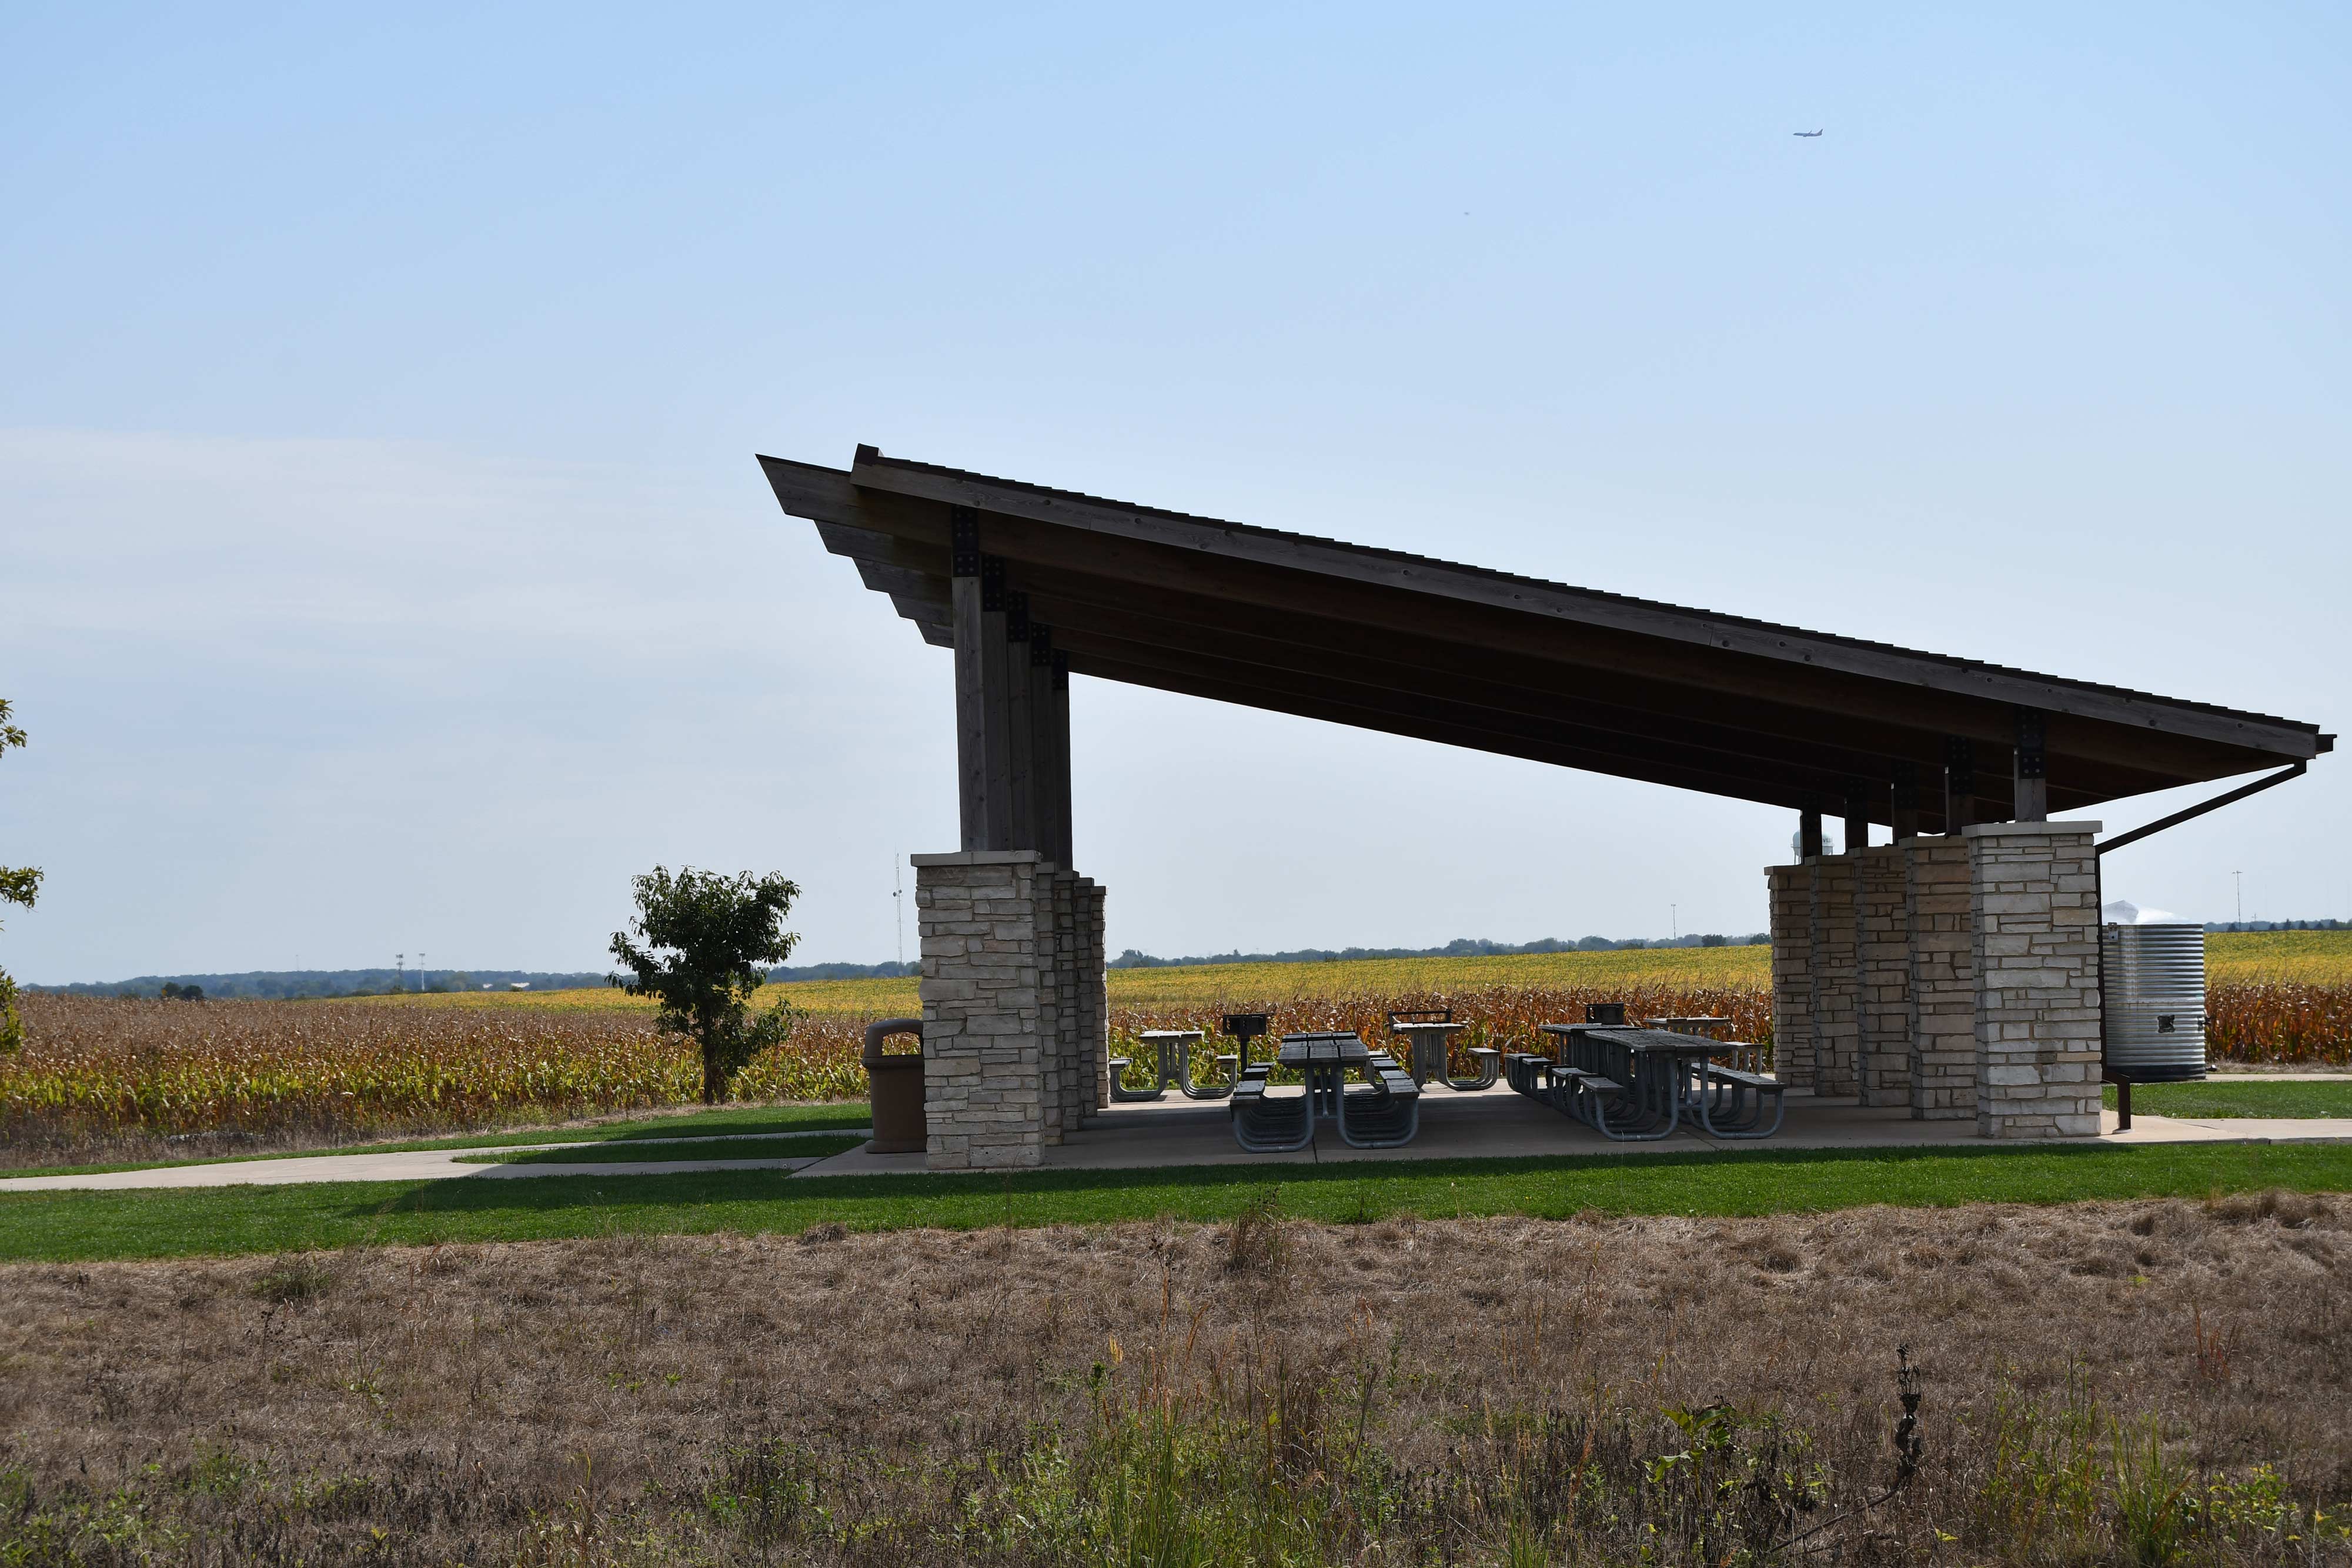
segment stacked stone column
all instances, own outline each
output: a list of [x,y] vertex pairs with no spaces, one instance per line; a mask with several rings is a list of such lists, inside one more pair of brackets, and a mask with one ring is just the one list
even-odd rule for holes
[[938,1169],[1035,1166],[1046,1148],[1077,1128],[1097,1102],[1104,1012],[1100,889],[1024,849],[913,856],[921,936],[928,1163]]
[[2097,988],[2095,822],[1996,823],[1769,869],[1776,1072],[1790,1086],[1871,1106],[1907,1105],[1915,1120],[1975,1120],[1987,1137],[2095,1136],[2099,1127],[2100,1007]]
[[1853,856],[1820,856],[1808,862],[1812,871],[1809,913],[1811,940],[1810,972],[1814,1092],[1822,1097],[1855,1098],[1859,1093],[1857,1076],[1858,1019],[1860,996],[1855,916],[1855,867]]
[[1968,850],[1963,840],[1947,836],[1906,840],[1906,906],[1909,927],[1908,994],[1910,1103],[1915,1120],[1955,1120],[1975,1115],[1977,1091],[1976,1003]]
[[1908,961],[1911,938],[1906,904],[1905,850],[1892,844],[1854,852],[1858,977],[1859,1100],[1864,1106],[1897,1106],[1909,1104],[1911,1078]]
[[1810,1087],[1813,1082],[1811,1020],[1811,863],[1767,867],[1774,1034],[1772,1063],[1776,1077],[1791,1087]]
[[1074,906],[1075,933],[1078,949],[1076,1048],[1084,1071],[1080,1094],[1087,1113],[1109,1106],[1109,1086],[1105,904],[1104,889],[1091,879],[1080,879]]
[[1966,829],[1976,988],[1974,1035],[1979,1061],[1977,1116],[1979,1133],[1990,1137],[2095,1136],[2100,1128],[2101,1007],[2098,988],[2099,939],[2094,821],[1988,823]]

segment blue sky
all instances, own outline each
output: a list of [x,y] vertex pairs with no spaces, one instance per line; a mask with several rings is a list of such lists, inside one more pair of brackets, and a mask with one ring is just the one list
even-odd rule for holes
[[[891,957],[893,857],[951,845],[948,669],[765,495],[754,451],[844,464],[860,440],[910,456],[2343,726],[2352,378],[2352,16],[2331,6],[1984,7],[1938,18],[1872,8],[1356,6],[1232,8],[155,9],[11,5],[0,29],[0,684],[35,742],[0,765],[0,861],[48,870],[41,908],[8,919],[0,961],[34,981],[295,965],[595,966],[636,871],[657,862],[790,871],[809,957]],[[1787,813],[1084,682],[1075,698],[1080,864],[1109,884],[1113,945],[1166,950],[1756,928]],[[2110,892],[2199,916],[2262,915],[2352,915],[2343,763],[2115,857]],[[2193,796],[2110,807],[2111,827],[2144,821]]]

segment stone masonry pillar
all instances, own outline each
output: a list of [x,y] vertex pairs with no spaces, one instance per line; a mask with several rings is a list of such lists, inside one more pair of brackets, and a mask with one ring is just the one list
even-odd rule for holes
[[1075,1066],[1070,1061],[1070,1026],[1063,1012],[1063,972],[1066,962],[1056,909],[1060,886],[1068,878],[1055,864],[1041,862],[1035,871],[1032,890],[1037,963],[1038,1040],[1040,1048],[1044,1145],[1058,1144],[1071,1125],[1067,1098]]
[[1975,1038],[1979,1063],[1977,1113],[1979,1133],[1990,1137],[2096,1136],[2100,1130],[2102,1026],[2098,978],[2097,871],[2093,840],[2101,823],[2061,821],[1981,824],[1966,829],[1976,998]]
[[1048,1106],[1053,1021],[1050,891],[1040,919],[1040,854],[1030,850],[979,851],[913,856],[921,947],[928,1163],[933,1170],[1036,1166],[1051,1137]]
[[1907,1106],[1912,1102],[1909,1000],[1909,935],[1906,906],[1905,852],[1892,844],[1866,849],[1855,854],[1857,884],[1856,900],[1860,977],[1860,1099],[1864,1106]]
[[1811,869],[1807,863],[1767,867],[1773,1015],[1773,1071],[1781,1082],[1793,1087],[1810,1087],[1814,1079],[1811,1014],[1811,994],[1810,912]]
[[1811,1021],[1814,1044],[1813,1092],[1824,1098],[1858,1098],[1857,1066],[1859,982],[1855,916],[1855,862],[1851,855],[1822,856],[1811,862]]
[[1916,837],[1901,841],[1905,865],[1905,910],[1908,930],[1907,1001],[1910,1104],[1914,1120],[1957,1120],[1975,1115],[1977,1105],[1976,992],[1972,947],[1968,847],[1962,838],[1948,835]]
[[1079,1127],[1093,1105],[1085,1096],[1087,1074],[1080,1046],[1081,1024],[1077,1008],[1079,949],[1076,922],[1079,879],[1065,869],[1054,878],[1052,927],[1055,954],[1056,1103],[1058,1124],[1065,1134]]
[[1087,1088],[1083,1092],[1089,1110],[1108,1107],[1110,1083],[1107,989],[1105,889],[1091,879],[1081,879],[1076,918],[1078,956],[1077,968],[1078,1047],[1086,1067]]

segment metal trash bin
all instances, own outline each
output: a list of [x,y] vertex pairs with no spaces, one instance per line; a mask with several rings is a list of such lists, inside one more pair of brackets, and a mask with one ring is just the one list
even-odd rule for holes
[[867,1147],[873,1153],[920,1153],[928,1148],[923,1057],[919,1049],[914,1053],[884,1054],[881,1041],[894,1035],[911,1034],[920,1040],[923,1021],[917,1017],[883,1019],[868,1026],[864,1036],[863,1062],[869,1075],[873,1137]]

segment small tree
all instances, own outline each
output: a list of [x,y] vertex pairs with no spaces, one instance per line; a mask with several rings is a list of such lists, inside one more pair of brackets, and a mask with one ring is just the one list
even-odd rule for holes
[[[0,865],[0,904],[13,904],[28,908],[35,904],[43,873],[37,868],[9,868]],[[13,1051],[22,1044],[22,1022],[15,1005],[18,988],[5,969],[0,969],[0,1052]],[[0,699],[0,754],[26,744],[26,731],[10,722],[11,706],[6,699]]]
[[674,876],[659,866],[633,880],[637,914],[630,931],[614,934],[610,951],[634,976],[609,977],[632,996],[653,996],[660,1003],[659,1028],[694,1037],[702,1053],[702,1100],[714,1104],[725,1100],[733,1078],[761,1051],[786,1039],[794,1016],[783,1001],[754,1018],[747,1006],[771,967],[785,960],[799,939],[781,927],[800,888],[781,874],[729,876],[684,867]]

